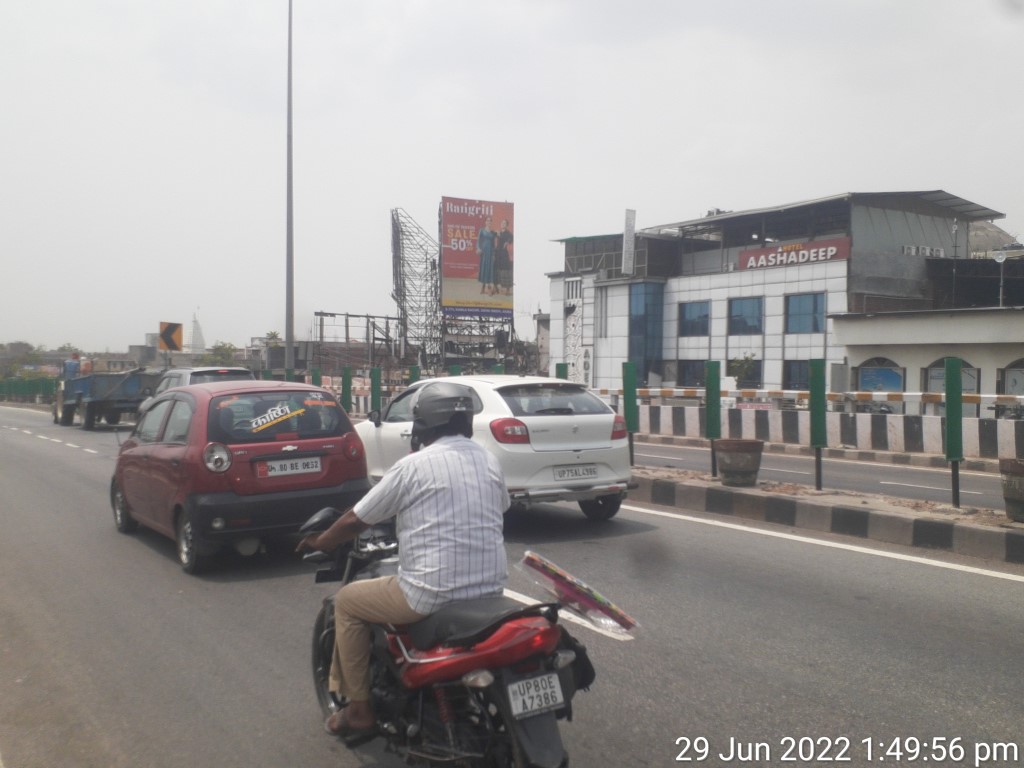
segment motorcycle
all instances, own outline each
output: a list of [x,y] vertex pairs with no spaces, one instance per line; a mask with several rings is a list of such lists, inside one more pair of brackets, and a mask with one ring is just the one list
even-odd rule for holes
[[[372,626],[371,701],[377,720],[376,732],[345,740],[350,749],[379,737],[386,741],[386,750],[400,755],[408,765],[478,768],[565,768],[569,761],[560,736],[558,720],[571,720],[574,694],[589,688],[596,676],[585,647],[558,623],[559,610],[566,608],[607,628],[614,625],[627,632],[637,623],[594,591],[539,555],[528,552],[523,563],[554,599],[527,605],[504,596],[451,603],[419,622],[404,627]],[[343,582],[396,574],[398,547],[393,524],[373,526],[333,553],[311,552],[305,558],[328,564],[316,572],[316,583]],[[312,669],[317,698],[325,718],[342,708],[347,702],[329,690],[329,675],[334,646],[334,595],[324,598],[314,625],[312,645]],[[303,536],[325,530],[341,515],[340,511],[326,507],[301,526]]]

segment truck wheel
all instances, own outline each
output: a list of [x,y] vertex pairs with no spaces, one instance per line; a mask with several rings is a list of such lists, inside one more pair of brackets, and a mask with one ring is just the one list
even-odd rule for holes
[[63,405],[61,410],[60,421],[60,426],[69,426],[73,424],[75,409],[75,405]]
[[90,430],[94,429],[96,420],[96,415],[94,407],[90,402],[83,405],[82,421],[83,419],[83,428],[86,430]]
[[121,418],[121,413],[116,411],[112,412],[108,412],[105,416],[104,419],[108,425],[116,425],[120,422]]

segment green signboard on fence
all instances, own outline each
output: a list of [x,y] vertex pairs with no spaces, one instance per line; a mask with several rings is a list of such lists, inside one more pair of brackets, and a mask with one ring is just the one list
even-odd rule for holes
[[706,412],[705,429],[705,437],[712,440],[721,438],[721,396],[720,363],[716,361],[705,361],[705,408]]

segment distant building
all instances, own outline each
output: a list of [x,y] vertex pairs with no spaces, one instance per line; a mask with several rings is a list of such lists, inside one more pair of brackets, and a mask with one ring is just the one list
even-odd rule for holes
[[797,390],[808,389],[809,360],[824,358],[832,391],[878,388],[921,392],[940,388],[944,357],[962,358],[965,392],[997,393],[1024,387],[1024,340],[1019,332],[1024,293],[1024,252],[1010,247],[1001,263],[992,257],[1014,239],[991,223],[1004,214],[939,190],[921,192],[853,193],[741,212],[710,210],[706,217],[638,230],[634,236],[632,257],[624,264],[622,234],[565,238],[564,270],[550,274],[550,372],[559,361],[569,363],[570,377],[594,387],[619,387],[623,361],[635,362],[641,385],[673,387],[703,386],[705,360],[721,361],[723,375],[736,375],[740,387]]
[[550,360],[550,314],[539,312],[533,316],[535,322],[537,357],[537,371],[530,371],[546,376],[551,369],[552,371]]

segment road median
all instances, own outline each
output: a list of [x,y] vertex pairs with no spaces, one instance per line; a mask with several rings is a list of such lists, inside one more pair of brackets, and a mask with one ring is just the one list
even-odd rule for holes
[[633,467],[633,479],[638,487],[630,492],[630,499],[656,505],[729,516],[801,529],[812,530],[918,548],[944,551],[969,557],[1012,563],[1024,563],[1024,524],[1013,522],[1001,511],[981,508],[964,507],[851,492],[819,490],[793,483],[758,482],[753,488],[724,487],[718,479],[704,473],[668,468]]

